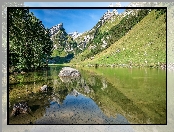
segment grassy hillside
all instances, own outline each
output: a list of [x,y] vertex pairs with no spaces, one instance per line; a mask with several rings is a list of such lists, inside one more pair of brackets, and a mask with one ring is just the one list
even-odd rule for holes
[[[113,65],[128,66],[159,66],[165,64],[166,64],[166,14],[161,15],[159,11],[153,11],[151,12],[144,18],[138,23],[123,37],[110,46],[110,47],[94,56],[92,59],[86,59],[85,61],[81,62],[80,63],[80,64],[87,65],[97,65],[95,64],[107,66],[110,65],[115,66]],[[85,52],[90,52],[89,50]]]
[[109,19],[103,23],[102,21],[99,21],[94,28],[95,30],[94,38],[89,43],[88,47],[81,53],[75,56],[75,57],[72,62],[84,61],[84,60],[88,58],[92,58],[97,54],[101,52],[112,45],[114,43],[124,36],[125,36],[128,31],[132,29],[132,27],[142,20],[145,16],[147,16],[150,11],[149,9],[139,10],[132,9],[132,10],[127,9],[124,13],[117,15],[111,17],[111,19]]

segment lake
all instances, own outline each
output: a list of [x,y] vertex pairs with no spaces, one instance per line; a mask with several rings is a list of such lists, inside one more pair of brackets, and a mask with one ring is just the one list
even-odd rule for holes
[[[77,68],[81,74],[81,77],[76,79],[64,78],[60,78],[58,75],[63,66],[50,66],[49,70],[41,70],[37,72],[31,72],[23,74],[14,75],[10,75],[9,80],[9,124],[166,124],[166,78],[166,71],[161,69],[139,68],[134,68],[130,69],[126,68],[110,68],[106,67],[94,68]],[[16,116],[11,116],[13,104],[22,101],[27,101],[31,111],[26,114],[20,114]],[[48,92],[40,92],[39,88],[44,85],[48,85]]]

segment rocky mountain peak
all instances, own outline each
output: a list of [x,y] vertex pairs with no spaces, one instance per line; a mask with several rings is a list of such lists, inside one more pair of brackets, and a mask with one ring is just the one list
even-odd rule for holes
[[51,35],[53,35],[57,33],[60,29],[63,29],[63,23],[59,23],[61,24],[58,24],[54,26],[51,28],[50,27],[50,31]]

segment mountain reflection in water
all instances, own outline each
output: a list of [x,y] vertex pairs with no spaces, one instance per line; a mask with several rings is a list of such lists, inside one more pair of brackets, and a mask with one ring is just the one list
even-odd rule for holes
[[[152,124],[166,124],[166,80],[165,71],[160,70],[142,69],[136,69],[102,68],[94,69],[90,68],[82,69],[77,69],[80,71],[81,77],[73,78],[63,77],[59,77],[58,74],[61,69],[59,66],[52,66],[48,71],[34,72],[19,76],[20,77],[10,77],[20,81],[20,83],[10,80],[9,90],[9,112],[10,114],[14,103],[27,100],[32,112],[29,114],[22,114],[18,116],[9,118],[9,123],[12,124],[80,124]],[[36,88],[40,88],[44,84],[48,84],[48,92],[38,92]]]

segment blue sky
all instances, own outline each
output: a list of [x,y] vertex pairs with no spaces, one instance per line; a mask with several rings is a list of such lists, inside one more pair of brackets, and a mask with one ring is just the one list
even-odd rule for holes
[[[99,20],[108,9],[30,9],[30,12],[33,12],[36,17],[41,20],[45,27],[46,28],[50,28],[60,23],[63,23],[63,27],[64,27],[67,33],[75,32],[76,31],[80,33],[82,33],[91,29]],[[78,7],[107,7],[113,2],[50,2],[24,2],[25,6],[34,7]],[[122,2],[121,1],[121,5],[124,6],[128,5],[128,3]],[[123,9],[118,9],[119,14],[120,13],[123,12]],[[113,3],[114,5],[117,3]]]

